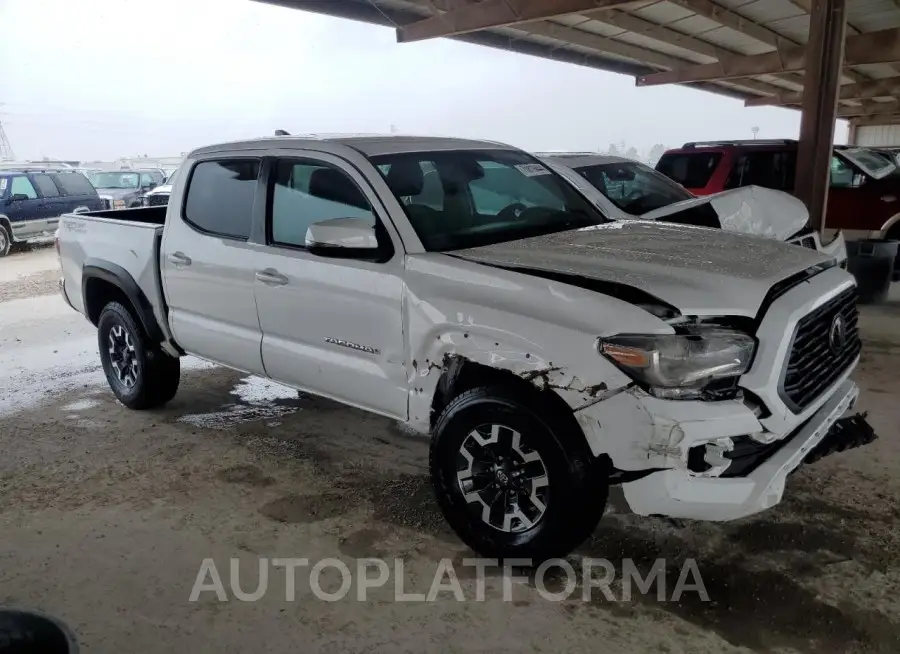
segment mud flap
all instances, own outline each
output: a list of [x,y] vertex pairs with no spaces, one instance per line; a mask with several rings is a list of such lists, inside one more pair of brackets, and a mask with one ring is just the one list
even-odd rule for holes
[[833,425],[825,437],[804,459],[804,463],[808,464],[813,463],[829,455],[869,444],[878,438],[873,429],[867,422],[865,412],[840,419]]

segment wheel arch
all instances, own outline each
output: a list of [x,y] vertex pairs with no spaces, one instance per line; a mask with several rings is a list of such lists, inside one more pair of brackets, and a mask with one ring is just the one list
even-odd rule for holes
[[92,324],[97,325],[101,312],[109,301],[125,300],[151,341],[157,343],[164,341],[164,336],[153,312],[153,307],[130,273],[122,267],[107,261],[95,259],[87,259],[83,267],[82,274],[82,292],[85,314]]

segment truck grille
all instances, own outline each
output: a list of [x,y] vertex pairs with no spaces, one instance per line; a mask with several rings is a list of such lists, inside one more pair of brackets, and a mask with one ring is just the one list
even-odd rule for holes
[[147,202],[147,206],[163,206],[167,205],[169,198],[169,194],[158,193],[160,194],[153,194],[146,196]]
[[833,384],[858,356],[861,348],[858,330],[857,289],[853,286],[835,297],[800,320],[796,329],[782,385],[782,397],[793,411],[803,410]]

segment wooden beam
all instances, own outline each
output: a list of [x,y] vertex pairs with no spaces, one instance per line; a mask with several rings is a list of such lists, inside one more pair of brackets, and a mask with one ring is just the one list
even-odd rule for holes
[[410,42],[433,38],[453,36],[486,29],[509,26],[531,21],[545,19],[605,7],[612,7],[633,2],[633,0],[484,0],[479,3],[460,6],[453,10],[444,12],[398,28],[396,33],[398,42]]
[[846,107],[839,110],[838,115],[842,117],[891,115],[900,113],[900,102],[893,100],[888,102],[866,101],[861,106],[853,107]]
[[708,0],[669,0],[673,3],[725,26],[740,32],[762,42],[780,48],[797,45],[792,41],[772,30],[725,7]]
[[851,124],[857,127],[870,126],[893,125],[900,124],[900,113],[893,115],[878,115],[864,116],[851,119]]
[[809,57],[809,65],[805,68],[804,87],[805,91],[802,107],[794,194],[808,206],[810,226],[823,231],[830,183],[830,169],[842,65],[848,40],[846,36],[846,0],[813,0],[810,17],[809,40],[803,51]]
[[[555,39],[597,51],[615,54],[637,60],[656,67],[670,69],[683,67],[689,61],[684,59],[586,31],[548,21],[536,21],[516,28],[528,33]],[[780,88],[760,81],[742,78],[734,83],[755,93],[770,94]]]
[[[839,93],[839,99],[846,100],[870,99],[880,97],[892,97],[900,94],[900,77],[887,78],[867,81],[841,86]],[[752,98],[745,101],[745,106],[779,106],[798,105],[802,103],[803,92],[784,92],[771,97]]]
[[[658,41],[718,59],[724,56],[743,56],[741,53],[727,49],[712,43],[644,19],[619,9],[606,9],[608,10],[585,12],[584,16]],[[791,73],[783,73],[780,77],[795,84],[802,84],[802,75]]]
[[[646,75],[637,78],[637,86],[648,86],[664,84],[719,80],[747,76],[801,71],[806,67],[805,46],[791,46],[778,51],[752,56],[723,58],[718,62],[711,64],[702,64],[679,70]],[[847,37],[844,49],[844,66],[894,62],[900,62],[900,27]]]

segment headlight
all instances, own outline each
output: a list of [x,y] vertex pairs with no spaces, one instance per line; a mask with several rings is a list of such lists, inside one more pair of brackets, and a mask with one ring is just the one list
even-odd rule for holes
[[124,200],[114,200],[113,203],[113,209],[123,209],[127,206]]
[[603,339],[600,344],[600,351],[631,377],[649,388],[654,395],[672,399],[693,399],[699,397],[704,388],[716,380],[735,378],[746,372],[751,362],[756,346],[755,338],[741,332],[714,326],[695,326],[687,329],[686,333],[661,335],[620,335]]

